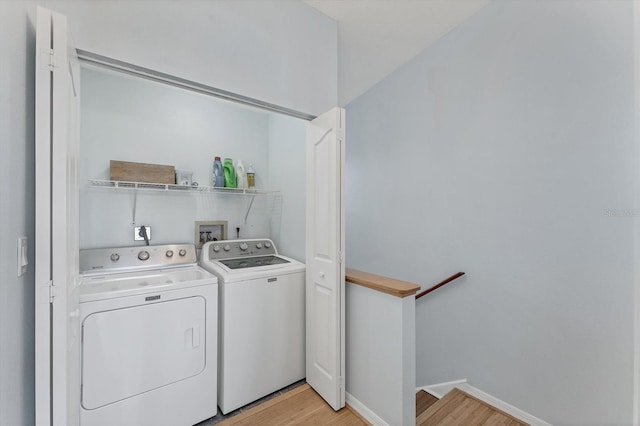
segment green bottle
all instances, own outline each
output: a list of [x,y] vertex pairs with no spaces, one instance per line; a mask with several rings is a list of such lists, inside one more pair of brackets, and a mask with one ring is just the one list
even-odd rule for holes
[[225,187],[230,188],[237,188],[237,183],[235,169],[233,162],[231,158],[225,158],[223,168],[224,169]]

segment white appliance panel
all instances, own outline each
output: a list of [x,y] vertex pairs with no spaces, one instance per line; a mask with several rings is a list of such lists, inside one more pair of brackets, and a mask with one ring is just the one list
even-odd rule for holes
[[208,285],[212,279],[216,280],[214,276],[197,266],[169,269],[162,269],[114,274],[90,275],[83,277],[80,295],[80,302],[99,300],[106,297],[111,298],[122,297],[151,292],[158,292],[178,287],[192,287],[204,285]]
[[186,298],[93,313],[83,320],[82,371],[82,405],[84,409],[93,410],[200,374],[205,368],[206,301],[203,297],[195,296]]
[[[214,262],[216,272],[220,273],[226,283],[235,283],[253,279],[258,276],[267,277],[276,277],[282,274],[288,274],[292,273],[303,272],[306,270],[305,265],[296,261],[295,263],[283,265],[274,265],[238,270],[230,270],[218,262]],[[278,256],[285,259],[290,259],[279,255]]]
[[151,291],[156,289],[147,287],[147,293],[128,297],[108,297],[107,293],[101,299],[80,304],[80,316],[81,320],[95,313],[111,311],[124,308],[143,306],[158,302],[146,302],[147,297],[160,296],[162,301],[182,300],[193,297],[202,297],[206,302],[206,330],[202,331],[201,345],[205,346],[206,357],[204,370],[199,374],[99,408],[89,410],[81,406],[80,421],[82,425],[109,426],[118,425],[153,426],[166,425],[175,426],[180,425],[189,426],[214,416],[217,410],[217,395],[216,391],[217,375],[217,324],[218,288],[216,277],[205,280],[209,285],[190,286],[181,283],[161,292]]
[[220,295],[220,327],[218,400],[222,413],[227,413],[305,377],[305,349],[303,344],[305,337],[305,292],[304,288],[305,274],[304,270],[294,273],[287,273],[281,270],[279,274],[226,284],[219,283]]

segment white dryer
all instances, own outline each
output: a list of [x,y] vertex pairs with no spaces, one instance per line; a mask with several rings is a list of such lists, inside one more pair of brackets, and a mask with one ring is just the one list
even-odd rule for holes
[[217,414],[217,308],[218,298],[217,277],[197,266],[195,246],[187,244],[80,250],[81,283],[80,291],[81,357],[81,406],[80,421],[82,425],[192,425]]
[[279,255],[272,241],[267,239],[211,241],[203,246],[199,264],[219,277],[219,333],[218,404],[221,410],[225,414],[304,378],[305,373],[305,265],[293,259]]

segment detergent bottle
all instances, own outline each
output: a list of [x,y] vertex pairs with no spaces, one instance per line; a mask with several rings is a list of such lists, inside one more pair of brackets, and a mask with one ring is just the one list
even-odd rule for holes
[[213,167],[213,182],[212,182],[214,187],[225,187],[224,175],[223,166],[221,162],[220,157],[216,156],[214,160]]
[[225,158],[223,167],[224,171],[224,187],[229,188],[236,188],[237,186],[236,176],[235,169],[233,162],[231,158]]
[[255,172],[251,163],[248,168],[246,174],[248,188],[254,188],[255,186]]
[[244,167],[244,166],[241,160],[238,160],[236,166],[236,173],[237,187],[241,189],[246,189],[247,185],[246,174]]

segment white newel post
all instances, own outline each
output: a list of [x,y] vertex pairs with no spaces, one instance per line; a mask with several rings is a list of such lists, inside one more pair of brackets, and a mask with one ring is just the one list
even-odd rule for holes
[[374,425],[415,425],[415,379],[416,375],[415,350],[415,292],[402,296],[350,282],[347,272],[346,300],[346,402]]

